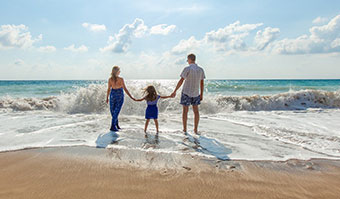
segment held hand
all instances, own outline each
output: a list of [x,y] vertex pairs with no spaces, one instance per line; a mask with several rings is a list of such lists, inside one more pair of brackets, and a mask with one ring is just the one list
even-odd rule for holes
[[173,99],[176,95],[176,92],[174,92],[170,95]]

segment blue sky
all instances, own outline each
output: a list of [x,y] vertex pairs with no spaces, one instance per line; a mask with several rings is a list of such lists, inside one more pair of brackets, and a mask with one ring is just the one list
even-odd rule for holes
[[209,79],[274,78],[340,78],[340,1],[264,1],[155,1],[58,1],[1,1],[0,12],[0,79],[107,79],[113,65],[119,65],[122,69],[122,76],[128,79],[144,79],[177,78],[185,64],[185,58],[188,53],[196,53],[198,64],[204,68]]

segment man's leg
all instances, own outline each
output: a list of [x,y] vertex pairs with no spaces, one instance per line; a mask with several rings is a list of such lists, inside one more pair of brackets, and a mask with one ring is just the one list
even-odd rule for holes
[[187,120],[188,110],[189,106],[184,106],[183,104],[182,122],[183,122],[183,130],[186,134],[187,130]]
[[200,120],[199,115],[199,110],[198,105],[193,105],[194,119],[194,131],[197,135],[198,131],[198,128],[199,118]]

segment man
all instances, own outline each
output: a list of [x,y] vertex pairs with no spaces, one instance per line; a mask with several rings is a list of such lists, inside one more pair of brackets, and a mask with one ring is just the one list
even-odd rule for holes
[[176,97],[176,91],[181,87],[184,81],[184,85],[182,91],[180,104],[182,104],[183,108],[182,118],[183,126],[183,130],[185,134],[187,131],[187,118],[189,106],[192,105],[193,110],[194,114],[194,132],[198,135],[199,112],[198,106],[203,99],[204,81],[205,77],[204,70],[195,63],[196,57],[194,54],[189,54],[187,57],[188,66],[184,68],[180,76],[182,78],[178,82],[176,87],[174,91],[171,95],[172,97]]

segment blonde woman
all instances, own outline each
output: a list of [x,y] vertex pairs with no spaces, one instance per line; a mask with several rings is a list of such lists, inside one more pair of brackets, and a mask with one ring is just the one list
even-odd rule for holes
[[[135,100],[131,95],[127,89],[125,85],[124,80],[123,78],[119,77],[120,72],[120,68],[117,66],[113,66],[111,76],[108,81],[108,86],[106,99],[106,103],[110,102],[110,110],[112,117],[112,121],[110,130],[113,131],[118,131],[118,116],[121,110],[124,100],[124,94],[123,89],[129,97],[134,100]],[[110,99],[109,101],[109,97],[110,95]]]

